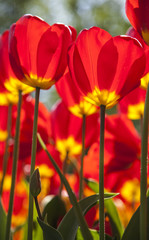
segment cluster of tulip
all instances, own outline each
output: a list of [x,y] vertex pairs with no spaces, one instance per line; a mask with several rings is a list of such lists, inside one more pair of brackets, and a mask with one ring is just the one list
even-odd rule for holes
[[[147,240],[149,236],[147,214],[148,210],[147,185],[149,174],[147,170],[148,141],[149,101],[149,13],[149,3],[144,0],[126,0],[126,13],[133,27],[129,29],[126,35],[112,37],[108,32],[98,27],[82,30],[78,35],[74,27],[61,24],[50,25],[38,17],[30,15],[24,15],[6,31],[0,37],[0,159],[0,240],[28,240],[37,239],[67,240],[82,239],[88,240],[97,239],[118,239],[127,240],[134,239]],[[61,99],[56,103],[49,112],[43,104],[39,102],[40,90],[48,89],[54,85]],[[109,109],[116,105],[116,114],[110,115],[106,114],[106,109]],[[132,120],[140,119],[140,132],[135,128]],[[29,94],[35,90],[35,99]]]

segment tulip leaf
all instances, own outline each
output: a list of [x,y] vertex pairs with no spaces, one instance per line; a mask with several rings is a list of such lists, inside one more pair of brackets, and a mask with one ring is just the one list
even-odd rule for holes
[[[64,217],[58,227],[58,230],[61,234],[65,240],[74,240],[77,232],[78,226],[79,228],[77,220],[75,213],[74,207],[72,207],[69,211]],[[97,194],[90,196],[86,198],[85,198],[79,202],[79,204],[84,215],[87,211],[98,202],[99,198],[99,195]],[[109,196],[105,196],[105,198],[109,199]]]
[[[106,199],[105,203],[106,212],[110,220],[112,230],[114,237],[115,235],[117,240],[121,239],[122,236],[124,231],[116,208],[114,203],[112,199]],[[95,192],[98,193],[99,191],[99,186],[98,182],[95,181],[91,179],[85,179],[85,181],[90,188]],[[109,193],[105,193],[105,196],[108,195],[112,197],[113,197],[119,194]]]
[[[37,212],[35,205],[34,203],[33,216],[33,240],[43,240],[43,232],[40,226],[37,221],[37,215],[38,217]],[[28,240],[27,232],[28,226],[28,222],[26,222],[24,228],[24,235],[23,240]]]
[[7,219],[6,214],[3,208],[1,201],[1,198],[0,201],[0,239],[3,240],[5,239],[5,235],[6,223]]
[[45,200],[48,198],[49,199],[46,205],[45,206],[42,214],[43,218],[47,217],[47,223],[52,226],[52,227],[57,228],[57,223],[60,218],[63,218],[66,213],[66,209],[64,201],[58,196],[47,196]]
[[[100,238],[99,239],[99,235],[98,231],[90,229],[90,231],[92,235],[94,240],[99,240]],[[80,228],[78,228],[76,239],[77,240],[84,240],[80,230]]]
[[55,240],[63,240],[63,237],[61,235],[56,229],[49,225],[44,222],[38,218],[37,217],[38,222],[41,227],[43,231],[43,236],[44,240],[50,240],[48,239]]
[[[123,235],[121,240],[130,240],[134,239],[136,240],[140,240],[140,225],[139,227],[140,223],[140,207],[138,207],[138,208],[133,215],[126,228]],[[149,225],[149,196],[147,199],[147,225]],[[149,239],[149,228],[147,228],[147,239]]]
[[[90,231],[92,235],[94,240],[100,240],[99,232],[93,229],[90,229]],[[77,240],[84,240],[84,238],[83,238],[79,227],[78,229],[76,239]],[[112,237],[108,235],[105,235],[105,240],[112,240]]]

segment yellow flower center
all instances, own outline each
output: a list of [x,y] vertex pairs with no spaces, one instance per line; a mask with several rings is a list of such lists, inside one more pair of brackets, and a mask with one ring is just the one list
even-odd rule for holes
[[16,78],[14,78],[10,77],[9,80],[6,81],[5,84],[6,89],[12,93],[14,94],[12,95],[18,95],[18,91],[21,90],[23,94],[26,94],[31,92],[35,90],[33,87],[30,87],[22,82]]
[[55,85],[55,80],[54,80],[50,78],[47,79],[47,78],[38,77],[37,75],[30,73],[29,77],[28,75],[25,75],[25,80],[23,80],[25,84],[26,84],[33,87],[38,87],[42,89],[49,89],[54,83]]
[[129,119],[135,120],[139,119],[143,116],[144,110],[144,102],[141,102],[141,103],[133,105],[129,105],[128,107],[128,111],[127,115]]
[[6,140],[8,135],[8,132],[0,129],[0,141],[2,142]]
[[135,180],[130,180],[124,183],[124,184],[121,190],[121,194],[123,198],[127,200],[127,201],[131,203],[135,203],[140,201],[140,184],[138,179],[133,179]]
[[149,44],[149,32],[146,28],[145,30],[142,30],[142,36],[144,40],[147,44],[148,46]]
[[72,136],[68,137],[70,138],[64,139],[58,139],[56,142],[56,147],[59,152],[60,152],[60,156],[62,160],[64,160],[68,152],[69,156],[72,156],[80,154],[82,150],[82,145],[77,142],[76,142]]
[[111,92],[110,93],[107,89],[101,90],[99,90],[96,86],[92,93],[88,93],[87,96],[84,97],[84,99],[92,104],[97,105],[95,106],[105,105],[107,109],[112,108],[116,103],[117,105],[118,99],[119,101],[120,96],[115,94],[115,91]]
[[141,87],[146,90],[148,86],[149,80],[149,73],[148,73],[142,78],[141,79]]
[[94,105],[89,102],[88,102],[84,100],[85,101],[80,101],[80,103],[79,104],[75,104],[74,106],[69,107],[69,110],[75,115],[82,118],[83,115],[86,115],[87,116],[92,114],[98,111],[98,108]]

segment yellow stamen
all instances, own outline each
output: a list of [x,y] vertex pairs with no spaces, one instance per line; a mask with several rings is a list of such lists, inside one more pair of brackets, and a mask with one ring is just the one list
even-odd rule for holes
[[72,156],[80,154],[82,150],[82,145],[75,141],[73,137],[71,135],[69,138],[65,139],[58,139],[56,142],[56,147],[58,151],[59,151],[61,155],[60,156],[62,160],[64,160],[67,154],[68,151],[70,157],[71,156]]
[[140,86],[144,89],[146,90],[148,86],[149,80],[149,73],[148,73],[142,78],[141,79],[141,85]]
[[128,112],[127,114],[128,118],[134,120],[141,119],[142,115],[143,117],[144,109],[144,102],[141,102],[141,103],[133,105],[129,105],[128,108]]
[[8,133],[5,129],[5,131],[0,129],[0,141],[2,142],[6,140],[8,135]]
[[33,87],[30,87],[22,82],[16,78],[14,78],[10,77],[9,79],[5,81],[5,86],[7,90],[11,92],[15,95],[18,95],[18,91],[21,90],[23,94],[26,94],[35,90],[34,89]]
[[25,75],[25,80],[23,80],[25,84],[26,84],[33,87],[38,87],[42,89],[49,89],[55,82],[56,81],[50,78],[47,79],[47,78],[38,77],[37,75],[30,73],[29,77],[28,75]]
[[75,115],[82,118],[83,115],[86,115],[87,116],[92,114],[98,111],[98,108],[92,104],[84,100],[82,102],[81,100],[79,104],[75,104],[74,106],[69,107],[69,110]]
[[112,108],[116,103],[117,105],[118,99],[119,101],[120,96],[115,94],[115,91],[111,92],[110,93],[107,89],[99,90],[99,88],[95,87],[95,88],[92,93],[88,93],[87,96],[84,97],[84,99],[92,104],[97,105],[95,106],[105,105],[107,109]]

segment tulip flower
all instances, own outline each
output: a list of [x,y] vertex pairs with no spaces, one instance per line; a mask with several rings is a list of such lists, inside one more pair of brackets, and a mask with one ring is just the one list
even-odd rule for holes
[[65,104],[72,113],[77,116],[82,118],[84,114],[86,116],[87,116],[99,111],[99,108],[85,100],[82,95],[81,95],[78,87],[76,83],[73,81],[69,72],[69,69],[67,68],[64,74],[60,80],[56,83],[56,88],[60,96]]
[[104,130],[105,108],[111,108],[123,97],[138,86],[140,83],[140,79],[144,73],[145,65],[145,57],[143,48],[136,39],[126,36],[119,36],[113,37],[105,31],[97,27],[93,27],[88,30],[83,30],[78,36],[76,42],[72,43],[68,53],[68,65],[72,79],[77,84],[80,89],[81,95],[83,95],[85,100],[99,107],[100,106],[101,113],[100,114],[101,118],[100,127],[100,178],[99,183],[100,209],[100,236],[103,240],[105,238],[104,233]]
[[137,0],[126,0],[126,13],[129,20],[132,25],[138,32],[147,44],[149,45],[149,16],[148,12],[149,6],[149,2],[146,0],[141,1]]
[[19,99],[16,97],[18,94],[19,90],[21,90],[23,94],[30,93],[28,92],[34,91],[34,88],[31,87],[24,84],[19,81],[17,77],[14,73],[12,68],[10,64],[8,50],[8,40],[9,32],[7,29],[0,37],[0,74],[0,78],[4,86],[9,92],[13,94],[14,97],[9,98],[12,103],[16,103],[16,98]]
[[[130,1],[132,2],[128,1],[126,3],[126,8],[127,14],[130,20],[134,20],[133,25],[135,28],[139,33],[139,35],[134,29],[130,29],[129,33],[127,34],[134,35],[141,42],[143,42],[143,46],[145,50],[146,60],[146,66],[145,73],[143,78],[141,78],[141,87],[147,90],[145,102],[144,113],[142,129],[142,144],[141,165],[141,179],[140,186],[141,190],[140,201],[140,239],[143,240],[147,240],[147,217],[146,213],[147,205],[146,195],[147,189],[147,169],[148,147],[148,136],[149,106],[149,68],[148,70],[149,62],[149,48],[148,44],[149,44],[148,38],[149,40],[148,29],[148,11],[145,11],[148,9],[148,5],[147,1]],[[135,26],[136,21],[140,24],[139,27]],[[135,6],[135,8],[132,7]],[[131,4],[136,4],[134,5]]]
[[123,97],[138,86],[139,86],[141,76],[144,72],[145,64],[145,60],[144,51],[142,47],[139,42],[135,39],[131,37],[125,36],[117,36],[112,38],[108,33],[101,29],[93,26],[90,30],[84,30],[79,34],[77,39],[75,43],[73,43],[69,50],[69,57],[68,64],[71,76],[78,86],[82,94],[86,100],[98,106],[103,105],[107,108],[111,108],[113,106]]
[[[36,149],[37,141],[37,125],[38,111],[39,97],[40,89],[47,89],[51,87],[62,75],[65,70],[67,62],[67,50],[72,40],[72,34],[70,28],[62,24],[55,24],[51,26],[47,23],[41,19],[35,16],[29,15],[23,15],[17,22],[11,26],[9,34],[9,55],[12,68],[18,78],[24,83],[28,85],[36,88],[35,101],[34,117],[33,132],[32,151],[31,166],[31,174],[33,173],[35,166]],[[32,228],[33,210],[32,197],[30,194],[29,207],[29,220],[28,235],[28,239],[32,239]]]
[[146,94],[146,90],[145,90],[140,87],[138,87],[123,98],[119,103],[119,108],[121,113],[126,114],[128,118],[133,120],[142,119],[143,117],[144,112],[145,98]]
[[87,116],[97,112],[100,109],[94,105],[85,100],[82,95],[81,95],[77,85],[72,79],[70,74],[69,71],[68,66],[63,76],[56,84],[56,88],[60,96],[62,97],[63,101],[70,111],[75,115],[82,118],[82,150],[81,159],[80,178],[80,188],[79,199],[81,199],[83,194],[83,161],[85,153],[84,149],[85,139],[85,130],[86,118]]
[[[58,101],[53,107],[51,111],[51,122],[52,136],[55,143],[56,148],[61,154],[61,159],[64,160],[67,154],[71,158],[73,157],[81,154],[82,147],[81,143],[82,135],[82,120],[78,117],[75,116],[68,110],[63,101]],[[88,148],[92,143],[98,139],[99,135],[97,129],[99,130],[98,114],[97,113],[87,117],[86,122],[86,129],[85,148]],[[94,124],[94,128],[90,127]]]
[[40,18],[30,15],[23,15],[17,22],[11,26],[9,36],[9,53],[11,64],[16,75],[20,80],[30,86],[34,87],[38,87],[43,89],[47,89],[51,87],[62,75],[66,67],[67,60],[66,55],[68,47],[71,42],[71,32],[70,28],[62,24],[55,24],[51,26]]

